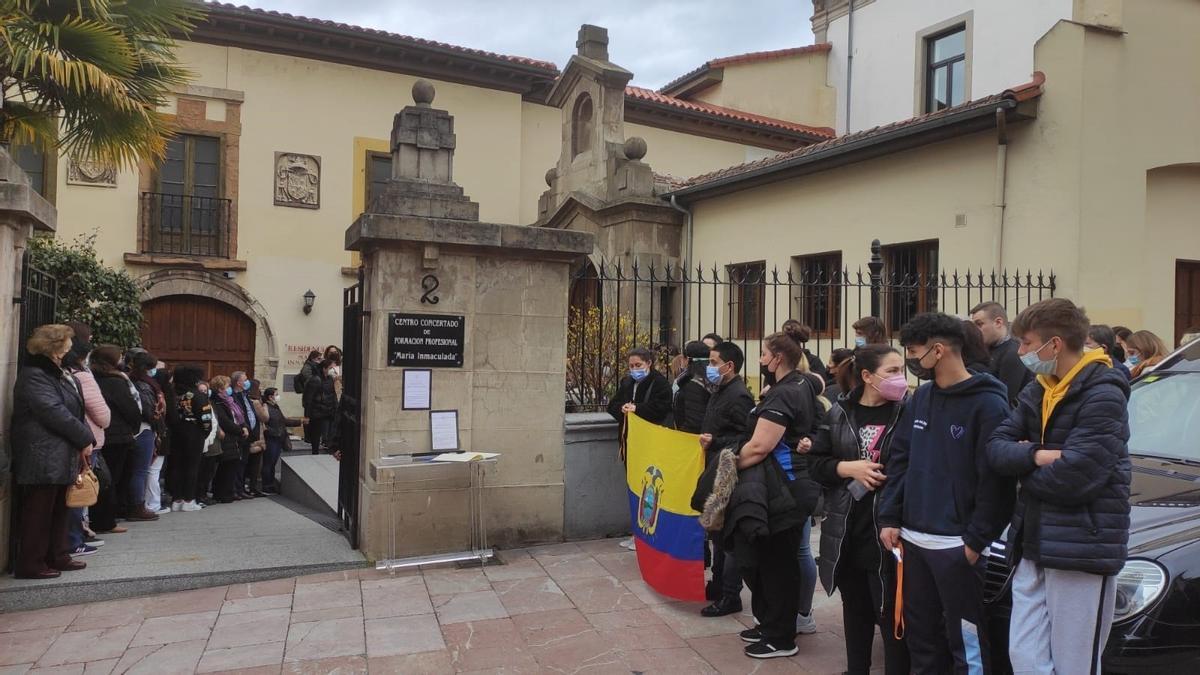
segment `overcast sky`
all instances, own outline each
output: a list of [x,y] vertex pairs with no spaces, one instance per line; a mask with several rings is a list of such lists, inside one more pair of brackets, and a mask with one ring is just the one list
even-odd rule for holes
[[611,61],[634,72],[633,83],[654,89],[710,60],[722,56],[811,44],[812,0],[592,0],[586,3],[561,0],[234,0],[254,7],[331,20],[490,51],[551,61],[562,67],[575,49],[574,45],[578,27],[585,22],[609,28]]

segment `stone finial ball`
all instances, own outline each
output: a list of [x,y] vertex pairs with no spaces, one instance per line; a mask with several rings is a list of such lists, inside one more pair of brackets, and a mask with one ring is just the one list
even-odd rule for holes
[[412,96],[415,103],[419,105],[427,105],[433,102],[435,95],[435,89],[432,83],[422,79],[415,82],[412,88]]
[[546,171],[544,178],[547,186],[552,186],[555,179],[557,175],[556,168],[551,168]]
[[627,158],[631,160],[640,160],[646,155],[648,147],[646,141],[640,137],[629,137],[624,144],[624,153]]

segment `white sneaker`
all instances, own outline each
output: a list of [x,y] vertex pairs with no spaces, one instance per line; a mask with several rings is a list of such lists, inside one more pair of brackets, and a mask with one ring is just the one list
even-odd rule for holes
[[182,501],[175,501],[171,503],[170,512],[178,512],[182,511],[183,503]]
[[798,613],[796,623],[796,634],[813,634],[817,632],[817,628],[814,618],[811,613],[807,615],[799,614]]
[[187,512],[193,512],[202,510],[204,508],[202,506],[194,501],[182,502],[181,506],[180,511]]
[[89,540],[85,540],[86,544],[93,547],[100,547],[104,545],[105,541],[101,539],[93,539]]
[[618,543],[621,547],[632,551],[635,550],[635,544],[633,538],[629,538]]
[[156,510],[151,510],[158,515],[162,515],[167,514],[172,512],[172,508],[160,508]]

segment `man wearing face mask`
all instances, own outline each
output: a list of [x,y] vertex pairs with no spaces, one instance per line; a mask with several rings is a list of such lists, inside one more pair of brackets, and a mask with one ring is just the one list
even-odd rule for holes
[[915,317],[901,329],[900,341],[906,350],[906,364],[911,374],[928,382],[919,387],[904,410],[893,439],[884,485],[879,495],[877,519],[883,546],[903,561],[903,590],[902,595],[904,630],[914,673],[988,673],[991,668],[983,601],[984,551],[1001,533],[1009,517],[1015,492],[1011,479],[1002,478],[989,468],[985,447],[992,433],[1010,412],[1006,388],[990,374],[969,372],[963,361],[964,329],[961,320],[943,313],[924,313]]
[[982,302],[971,309],[970,320],[980,329],[989,352],[990,362],[990,372],[1005,384],[1011,405],[1015,407],[1020,393],[1033,379],[1033,374],[1023,366],[1017,353],[1018,349],[1017,341],[1010,333],[1009,319],[1005,307],[996,301]]
[[[708,403],[700,430],[700,445],[705,450],[706,466],[715,460],[722,449],[736,446],[744,435],[749,412],[754,406],[754,401],[740,373],[745,359],[742,351],[734,342],[721,342],[711,349],[709,364],[706,368],[706,379],[714,389]],[[710,585],[712,604],[702,609],[701,614],[706,617],[718,617],[742,611],[741,592],[742,580],[731,552],[722,548],[719,535],[712,538],[714,551],[712,566],[713,578]]]
[[1055,298],[1026,307],[1013,324],[1021,359],[1037,381],[1022,392],[1017,410],[996,431],[987,447],[995,471],[1019,478],[1020,491],[1009,534],[1008,551],[1015,570],[1012,581],[1013,605],[1010,629],[1010,659],[1016,673],[1101,673],[1100,658],[1112,623],[1115,600],[1115,576],[1126,562],[1129,523],[1131,466],[1127,444],[1130,434],[1127,411],[1130,386],[1125,377],[1111,367],[1111,358],[1101,349],[1085,350],[1089,322],[1083,310],[1067,299]]

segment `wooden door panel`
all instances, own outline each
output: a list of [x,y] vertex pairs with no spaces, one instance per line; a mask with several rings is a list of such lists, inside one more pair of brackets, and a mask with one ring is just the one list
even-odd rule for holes
[[145,319],[142,335],[144,347],[161,360],[171,365],[192,363],[205,368],[206,377],[242,370],[252,374],[256,328],[254,322],[233,307],[210,298],[199,296],[169,296],[146,303],[143,307]]
[[1200,261],[1189,261],[1177,260],[1176,273],[1175,302],[1175,338],[1173,346],[1181,340],[1183,334],[1190,330],[1200,327]]

